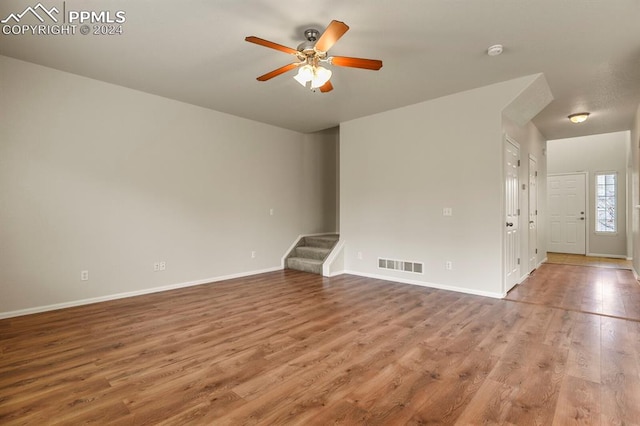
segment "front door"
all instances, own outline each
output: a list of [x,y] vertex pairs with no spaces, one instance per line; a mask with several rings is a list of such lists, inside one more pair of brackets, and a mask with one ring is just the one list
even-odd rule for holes
[[586,254],[586,202],[586,177],[584,173],[571,174],[548,175],[548,207],[550,224],[549,229],[549,238],[548,251],[559,253]]
[[504,151],[505,198],[505,242],[504,246],[505,250],[505,291],[509,290],[518,283],[521,275],[520,270],[520,253],[519,220],[520,211],[519,204],[519,177],[520,155],[519,148],[509,140],[505,138]]

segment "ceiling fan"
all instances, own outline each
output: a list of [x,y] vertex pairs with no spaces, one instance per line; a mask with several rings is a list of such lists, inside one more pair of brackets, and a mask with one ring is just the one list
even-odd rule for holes
[[378,60],[339,56],[328,56],[326,52],[350,29],[345,23],[333,20],[319,38],[319,31],[315,29],[307,29],[304,33],[306,40],[295,49],[253,36],[245,37],[246,41],[294,55],[297,61],[278,68],[257,78],[258,81],[266,81],[298,67],[298,72],[294,79],[304,86],[314,90],[319,88],[321,92],[328,92],[334,89],[330,81],[332,71],[320,65],[324,64],[373,70],[379,70],[382,66],[382,61]]

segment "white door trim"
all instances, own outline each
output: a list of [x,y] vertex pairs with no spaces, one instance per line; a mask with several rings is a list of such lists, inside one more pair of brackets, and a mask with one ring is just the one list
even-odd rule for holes
[[[539,244],[538,243],[539,214],[538,210],[539,202],[539,184],[538,163],[537,159],[533,154],[529,154],[529,165],[527,176],[529,177],[528,188],[528,196],[529,200],[528,207],[528,219],[531,220],[532,207],[534,211],[535,220],[535,237],[534,241],[531,241],[531,232],[528,232],[527,238],[528,240],[528,273],[530,273],[537,268],[539,264],[538,249]],[[534,195],[535,201],[535,206],[532,206],[531,199],[532,199],[531,178],[532,171],[531,168],[531,162],[535,163],[535,178],[536,186]],[[531,258],[535,259],[534,265],[531,265]],[[534,253],[531,253],[532,245],[534,248]]]
[[[522,227],[520,223],[521,213],[517,217],[518,225],[517,223],[516,241],[514,245],[516,258],[521,259],[516,271],[509,271],[508,250],[508,242],[509,228],[505,225],[508,221],[507,200],[507,173],[505,153],[506,145],[510,144],[518,150],[518,161],[521,166],[521,155],[520,157],[521,148],[519,143],[508,135],[504,134],[503,143],[501,148],[502,154],[502,163],[503,167],[502,174],[502,224],[502,249],[503,253],[502,258],[503,265],[502,284],[502,290],[505,295],[512,288],[520,282],[522,277],[522,252],[520,235],[522,231]],[[517,208],[520,209],[520,168],[518,168],[516,186]],[[508,276],[514,274],[516,279],[508,282]]]

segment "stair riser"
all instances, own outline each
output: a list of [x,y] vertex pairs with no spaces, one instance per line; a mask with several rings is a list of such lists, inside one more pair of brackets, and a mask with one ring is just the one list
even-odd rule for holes
[[322,265],[312,264],[305,263],[305,262],[298,259],[287,259],[287,267],[290,269],[298,270],[300,271],[318,274],[322,275]]
[[326,258],[330,251],[329,249],[325,249],[321,251],[311,248],[303,246],[295,248],[293,257],[309,258],[310,259],[323,260]]

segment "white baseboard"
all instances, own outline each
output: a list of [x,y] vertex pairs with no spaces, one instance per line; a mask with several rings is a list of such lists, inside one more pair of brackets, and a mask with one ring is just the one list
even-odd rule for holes
[[245,272],[223,276],[192,281],[145,289],[128,292],[109,295],[54,304],[6,312],[0,312],[0,319],[10,318],[61,309],[79,306],[142,295],[166,291],[206,284],[233,279],[282,270],[281,266],[261,270]]
[[350,270],[346,270],[342,273],[359,276],[407,284],[443,290],[451,291],[479,296],[501,299],[506,297],[506,293],[494,293],[460,287],[456,287],[438,284],[416,280],[392,277],[375,274],[365,273]]

